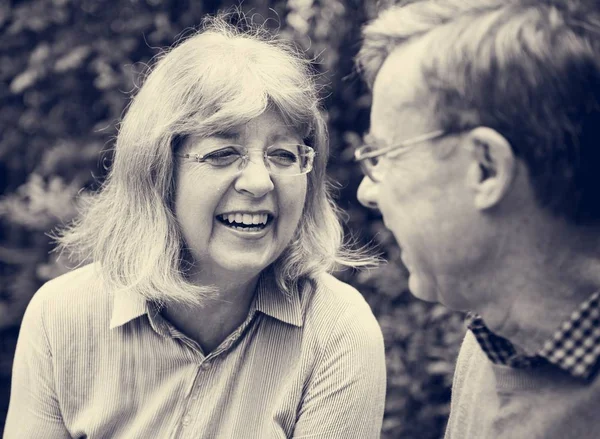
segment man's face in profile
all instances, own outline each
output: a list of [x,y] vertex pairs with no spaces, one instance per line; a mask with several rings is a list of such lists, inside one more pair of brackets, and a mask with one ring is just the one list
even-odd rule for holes
[[[414,295],[424,300],[444,303],[451,308],[464,309],[464,299],[458,296],[468,291],[461,284],[468,279],[464,276],[477,264],[476,240],[477,216],[465,175],[469,162],[468,154],[459,147],[461,135],[448,135],[436,140],[424,141],[404,152],[400,149],[381,158],[381,165],[385,170],[383,179],[377,184],[365,176],[357,195],[363,204],[378,207],[383,215],[385,224],[393,233],[402,251],[402,260],[410,272],[409,287]],[[426,94],[420,66],[420,58],[426,46],[418,40],[400,47],[390,54],[382,66],[374,82],[370,137],[381,147],[391,146],[441,128],[428,104],[432,97]]]

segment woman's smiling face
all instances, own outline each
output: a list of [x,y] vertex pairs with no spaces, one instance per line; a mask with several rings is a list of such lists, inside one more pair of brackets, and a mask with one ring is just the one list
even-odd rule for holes
[[270,175],[263,161],[263,150],[275,143],[302,143],[302,139],[296,131],[285,124],[280,115],[275,110],[268,110],[248,123],[226,133],[202,138],[192,136],[185,141],[182,152],[201,156],[230,144],[242,145],[249,149],[250,160],[243,171],[231,172],[231,168],[220,168],[190,160],[180,159],[176,175],[175,214],[183,235],[188,253],[204,279],[237,274],[256,275],[279,257],[290,242],[301,218],[307,191],[307,175],[286,176]]

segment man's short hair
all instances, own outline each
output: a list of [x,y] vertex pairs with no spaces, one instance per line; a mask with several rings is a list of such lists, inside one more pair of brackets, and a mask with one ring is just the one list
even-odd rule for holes
[[430,49],[425,51],[421,61],[425,89],[420,91],[420,99],[431,106],[440,128],[450,131],[460,131],[478,126],[487,126],[501,133],[510,143],[516,156],[526,164],[537,199],[542,206],[576,224],[600,224],[600,144],[600,7],[591,1],[497,0],[423,0],[387,10],[364,29],[364,44],[358,56],[358,63],[368,82],[372,83],[385,59],[396,47],[416,38],[426,38]]

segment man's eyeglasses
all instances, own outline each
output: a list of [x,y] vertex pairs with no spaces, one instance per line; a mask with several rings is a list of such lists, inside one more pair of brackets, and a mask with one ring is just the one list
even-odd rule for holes
[[384,175],[384,167],[380,165],[382,162],[381,158],[391,152],[397,151],[396,156],[397,156],[411,149],[409,146],[413,146],[422,142],[442,137],[448,134],[445,130],[437,130],[407,140],[399,144],[378,149],[377,147],[369,145],[365,145],[359,148],[355,152],[355,161],[359,162],[363,173],[369,177],[374,182],[382,182]]
[[[312,170],[314,159],[316,153],[311,147],[301,144],[278,144],[269,146],[262,153],[264,165],[271,175],[292,176],[307,174]],[[176,154],[180,158],[191,159],[199,163],[205,163],[216,169],[221,169],[225,171],[241,172],[248,164],[251,160],[248,148],[241,145],[225,145],[220,148],[207,153],[203,155],[197,154]]]

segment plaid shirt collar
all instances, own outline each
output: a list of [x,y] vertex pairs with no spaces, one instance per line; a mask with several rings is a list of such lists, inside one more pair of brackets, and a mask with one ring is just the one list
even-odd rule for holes
[[518,368],[528,368],[537,366],[545,362],[550,362],[577,378],[589,380],[597,373],[600,363],[600,291],[594,294],[572,313],[570,317],[560,325],[551,338],[547,340],[539,351],[532,355],[522,351],[505,338],[496,335],[487,328],[483,320],[479,315],[471,313],[467,314],[467,326],[473,333],[482,349],[493,363]]

